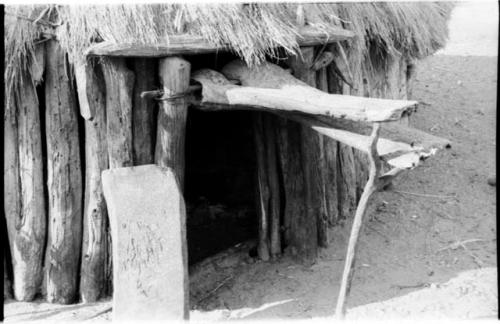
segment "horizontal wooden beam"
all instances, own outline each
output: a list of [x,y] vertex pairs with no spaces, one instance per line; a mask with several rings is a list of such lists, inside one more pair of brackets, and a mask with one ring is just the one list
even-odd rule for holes
[[[118,44],[110,42],[103,42],[95,44],[88,48],[85,54],[89,56],[138,57],[162,57],[180,55],[190,55],[210,53],[225,51],[231,51],[230,46],[217,46],[212,44],[205,39],[199,36],[187,35],[173,35],[168,37],[168,41],[162,44],[147,44],[125,43]],[[312,46],[347,40],[355,37],[355,34],[351,31],[336,27],[320,28],[314,28],[310,26],[302,27],[298,32],[297,41],[298,46]]]
[[[316,126],[312,126],[312,128],[319,133],[357,149],[368,154],[370,153],[370,136],[362,135],[344,130],[340,130],[333,128],[322,127]],[[382,138],[377,141],[377,152],[379,156],[383,156],[391,154],[413,152],[417,149],[406,143],[397,142]]]
[[[231,62],[222,70],[225,75],[209,69],[198,70],[191,77],[202,85],[200,104],[204,109],[251,110],[259,110],[271,112],[303,124],[322,134],[368,154],[372,153],[370,148],[371,138],[365,134],[372,131],[374,122],[392,120],[406,112],[403,107],[410,102],[398,100],[390,100],[328,94],[305,85],[280,68],[270,63],[250,70],[241,62]],[[449,147],[450,142],[418,130],[389,123],[383,123],[378,133],[388,135],[388,138],[380,137],[376,145],[377,155],[386,158],[393,167],[403,169],[414,168],[421,161],[434,154],[439,149]],[[226,77],[239,80],[243,86],[239,86],[229,83]],[[258,85],[266,88],[257,88]]]
[[[261,106],[267,109],[301,113],[339,119],[373,122],[398,120],[405,114],[409,114],[415,110],[418,104],[416,101],[396,100],[329,94],[312,87],[293,77],[289,72],[274,64],[266,63],[251,69],[242,61],[233,61],[225,66],[222,71],[223,75],[218,72],[206,69],[200,70],[193,73],[192,78],[202,84],[202,101],[206,102],[250,106]],[[226,78],[239,80],[243,86],[237,86],[229,84]]]

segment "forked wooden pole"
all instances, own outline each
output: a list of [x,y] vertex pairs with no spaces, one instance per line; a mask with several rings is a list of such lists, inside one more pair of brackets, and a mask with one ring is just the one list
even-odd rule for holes
[[356,211],[351,231],[342,278],[335,314],[338,319],[344,319],[346,305],[354,272],[354,268],[359,234],[362,226],[362,221],[368,205],[371,195],[379,189],[379,184],[378,186],[381,163],[377,151],[377,142],[379,137],[380,123],[374,123],[372,132],[370,138],[370,149],[369,160],[370,162],[369,177],[359,201]]

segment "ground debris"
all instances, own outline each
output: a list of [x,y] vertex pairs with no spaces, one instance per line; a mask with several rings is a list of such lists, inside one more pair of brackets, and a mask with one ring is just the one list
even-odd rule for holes
[[478,242],[485,242],[488,240],[482,239],[467,239],[469,240],[457,241],[436,251],[436,253],[438,253],[445,250],[452,249],[450,250],[455,250],[461,247],[466,250],[468,250],[465,244],[469,243]]

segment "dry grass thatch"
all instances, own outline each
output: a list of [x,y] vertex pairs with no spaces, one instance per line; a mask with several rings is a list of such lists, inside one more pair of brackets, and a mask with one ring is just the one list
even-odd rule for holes
[[12,90],[18,79],[19,71],[28,69],[34,43],[47,31],[54,33],[69,53],[70,60],[80,59],[84,51],[91,43],[105,40],[118,43],[168,43],[169,35],[186,33],[201,36],[215,45],[227,45],[250,65],[265,60],[266,55],[274,55],[277,48],[281,48],[290,54],[295,54],[298,49],[296,39],[298,24],[305,23],[320,28],[326,25],[336,25],[353,31],[360,36],[349,44],[349,57],[353,70],[365,68],[375,70],[383,65],[390,56],[403,55],[409,58],[421,58],[431,54],[444,45],[447,37],[447,21],[453,5],[449,2],[384,2],[371,3],[320,3],[316,4],[276,3],[243,4],[239,3],[209,4],[159,4],[84,6],[6,6],[6,80]]

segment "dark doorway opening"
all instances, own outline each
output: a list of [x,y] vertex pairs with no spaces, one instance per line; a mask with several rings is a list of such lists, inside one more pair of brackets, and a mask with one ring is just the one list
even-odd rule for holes
[[235,112],[205,112],[193,108],[189,108],[186,130],[185,190],[184,194],[187,208],[187,235],[189,263],[191,265],[239,243],[257,237],[257,220],[255,208],[255,179],[256,165],[252,121],[252,112],[239,111]]

